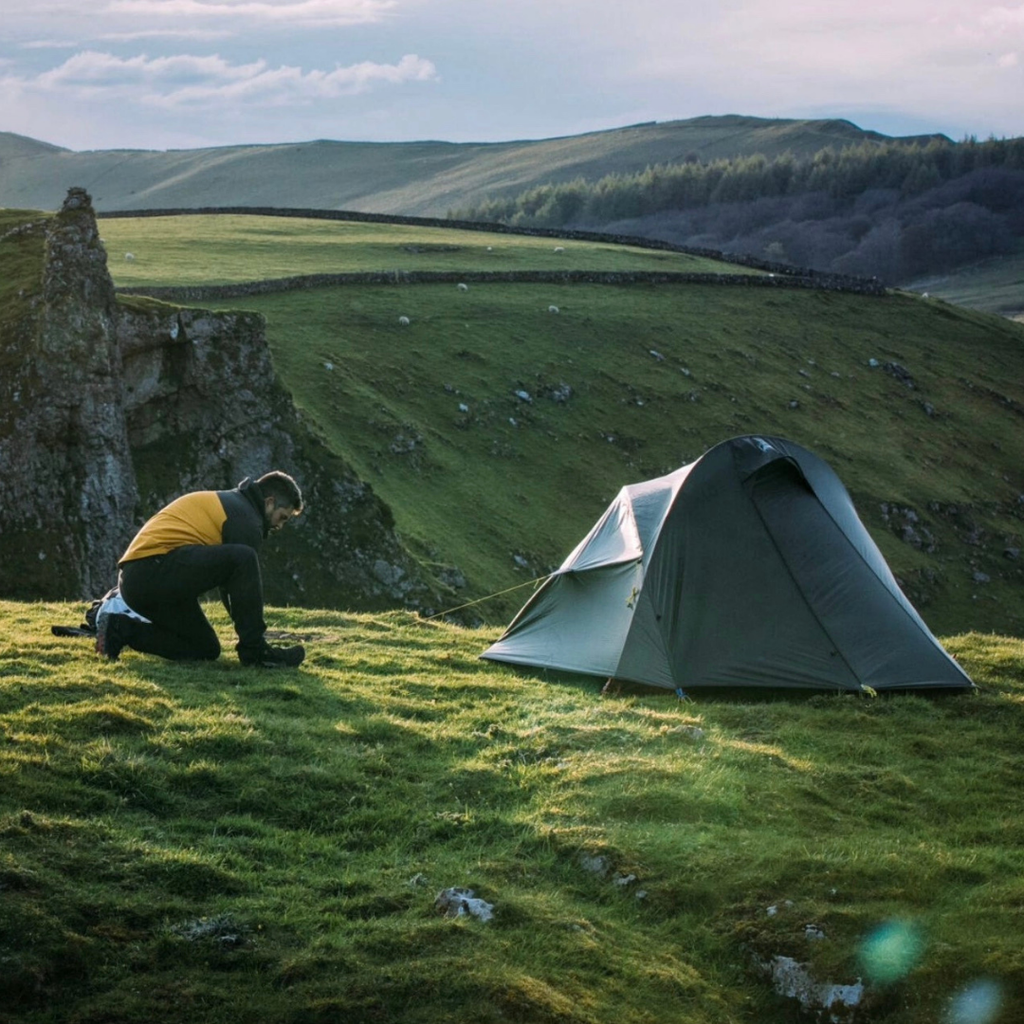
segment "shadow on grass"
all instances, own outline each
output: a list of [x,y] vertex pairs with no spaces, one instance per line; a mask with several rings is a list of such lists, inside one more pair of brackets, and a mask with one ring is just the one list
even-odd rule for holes
[[976,692],[962,689],[940,688],[914,688],[886,690],[873,694],[857,691],[799,688],[750,686],[745,687],[703,686],[683,691],[682,697],[677,690],[625,680],[603,678],[561,670],[513,665],[503,665],[518,678],[548,683],[611,698],[634,698],[655,699],[677,703],[718,703],[741,704],[785,703],[822,705],[835,700],[884,700],[888,698],[915,696],[937,701],[969,697]]

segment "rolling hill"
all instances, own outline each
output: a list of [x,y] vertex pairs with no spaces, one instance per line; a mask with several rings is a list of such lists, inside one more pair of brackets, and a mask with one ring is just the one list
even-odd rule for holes
[[[557,274],[574,268],[705,272],[710,266],[685,254],[592,241],[454,231],[450,228],[213,213],[201,216],[101,218],[114,281],[127,293],[157,286],[196,289],[205,279],[235,288],[186,301],[260,311],[278,370],[298,405],[324,438],[393,509],[398,529],[420,558],[460,584],[453,606],[527,583],[559,564],[622,485],[669,472],[730,435],[764,432],[789,437],[827,458],[850,489],[863,518],[932,629],[1024,630],[1020,585],[1024,329],[1006,320],[899,293],[877,296],[822,290],[726,286],[720,283],[558,280]],[[473,609],[483,620],[502,621],[522,603],[523,593],[511,593]],[[254,280],[285,277],[287,268],[299,279],[291,289],[258,295]],[[308,287],[311,270],[379,274]],[[506,278],[513,269],[550,272],[547,281]],[[465,291],[456,287],[460,273],[476,275]],[[425,276],[416,283],[398,283],[414,272]],[[735,278],[740,267],[719,264]]]
[[842,120],[771,120],[734,115],[645,124],[563,138],[495,143],[368,143],[320,140],[301,144],[259,145],[171,151],[120,150],[75,152],[7,133],[0,133],[0,206],[57,210],[69,186],[82,186],[92,194],[96,211],[233,206],[283,206],[442,217],[450,210],[477,203],[487,196],[513,195],[538,184],[638,171],[650,164],[680,163],[691,157],[706,161],[755,153],[809,155],[822,149],[890,139]]

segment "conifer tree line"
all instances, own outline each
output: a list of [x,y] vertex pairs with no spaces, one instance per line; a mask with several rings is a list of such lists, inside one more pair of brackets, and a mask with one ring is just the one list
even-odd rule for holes
[[680,243],[740,251],[829,270],[880,277],[888,283],[988,256],[1012,251],[1024,237],[1024,138],[912,143],[867,141],[838,150],[828,147],[805,159],[788,153],[772,158],[759,154],[704,163],[692,156],[680,164],[651,166],[636,174],[612,174],[595,181],[575,180],[538,186],[516,196],[493,198],[451,217],[547,228],[601,228],[662,238]]

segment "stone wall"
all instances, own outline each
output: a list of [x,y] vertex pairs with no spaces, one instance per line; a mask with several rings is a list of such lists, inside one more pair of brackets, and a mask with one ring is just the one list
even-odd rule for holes
[[793,275],[626,271],[567,271],[472,271],[468,272],[386,271],[304,275],[215,286],[141,287],[120,288],[119,292],[179,302],[207,302],[296,290],[354,284],[396,285],[431,283],[520,283],[563,284],[572,283],[613,285],[636,284],[708,284],[718,286],[764,288],[800,288],[849,292],[877,296],[887,294],[878,282],[862,279],[851,280],[838,275],[817,275],[809,278]]
[[[286,217],[433,227],[492,233],[600,242],[692,255],[759,270],[775,276],[769,283],[761,280],[765,275],[707,274],[615,274],[616,281],[605,280],[605,275],[567,272],[571,277],[535,277],[533,272],[483,275],[476,280],[523,281],[591,280],[602,283],[625,283],[629,281],[649,281],[653,283],[704,283],[759,286],[819,288],[882,296],[887,291],[878,279],[837,274],[768,261],[741,254],[725,254],[718,250],[683,246],[655,239],[576,230],[515,227],[494,223],[329,210],[261,207],[211,207],[205,208],[110,212],[102,214],[103,218],[220,214]],[[314,287],[338,283],[399,283],[385,274],[372,275],[334,275],[319,284],[294,284],[289,287]],[[413,273],[402,279],[410,282],[436,280],[470,280],[465,275],[430,277]],[[255,292],[231,292],[230,296]],[[287,281],[306,280],[293,278]]]

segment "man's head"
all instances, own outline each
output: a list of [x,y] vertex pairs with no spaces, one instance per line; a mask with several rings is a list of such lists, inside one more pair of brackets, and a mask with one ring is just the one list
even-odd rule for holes
[[265,517],[270,531],[280,530],[291,517],[299,515],[304,507],[301,492],[295,480],[283,471],[272,471],[262,476],[256,481],[264,498]]

